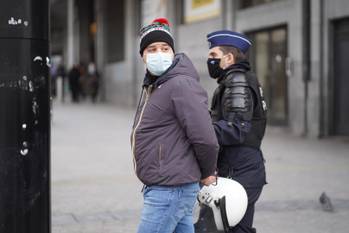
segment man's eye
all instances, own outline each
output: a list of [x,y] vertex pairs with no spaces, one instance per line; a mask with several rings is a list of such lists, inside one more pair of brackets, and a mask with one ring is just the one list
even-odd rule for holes
[[161,49],[166,52],[169,51],[169,48],[167,47]]

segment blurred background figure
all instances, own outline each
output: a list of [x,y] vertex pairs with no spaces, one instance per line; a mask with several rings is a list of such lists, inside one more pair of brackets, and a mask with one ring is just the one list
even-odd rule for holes
[[96,66],[93,62],[90,62],[88,66],[86,78],[87,78],[86,83],[86,94],[90,97],[91,97],[92,102],[95,103],[97,99],[98,92],[99,86],[99,76]]
[[[65,101],[66,79],[66,74],[67,76],[65,66],[63,64],[59,64],[58,68],[57,69],[57,82],[61,81],[61,101],[63,102]],[[57,91],[59,91],[58,89]]]
[[96,67],[95,63],[91,62],[89,62],[87,66],[83,63],[81,63],[79,68],[80,72],[80,78],[79,82],[80,88],[80,96],[82,100],[86,99],[91,98],[92,102],[96,102],[97,94],[98,94],[99,80],[99,75],[96,69]]
[[65,94],[67,87],[65,80],[66,78],[66,70],[64,61],[62,56],[57,54],[51,56],[51,65],[50,69],[51,83],[51,95],[53,99],[64,102],[65,98]]
[[79,84],[79,97],[81,97],[81,100],[85,100],[85,99],[87,95],[87,77],[86,66],[84,62],[80,62],[79,69],[80,73]]
[[81,75],[80,66],[75,64],[69,72],[68,76],[70,89],[72,98],[72,102],[76,103],[79,102],[80,88],[80,79]]

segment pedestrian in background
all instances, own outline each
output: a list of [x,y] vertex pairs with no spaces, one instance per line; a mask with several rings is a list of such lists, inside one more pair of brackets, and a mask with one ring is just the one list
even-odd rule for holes
[[80,89],[80,75],[81,77],[79,65],[74,65],[70,71],[69,70],[68,76],[70,89],[72,97],[72,102],[76,103],[79,102]]
[[207,104],[207,94],[200,84],[198,74],[189,58],[184,53],[174,54],[174,41],[170,31],[169,23],[165,18],[159,18],[141,30],[140,53],[146,66],[146,72],[143,84],[143,89],[140,101],[135,116],[131,141],[135,168],[137,176],[145,185],[143,192],[144,204],[138,233],[171,233],[175,232],[190,233],[194,232],[192,213],[197,194],[200,188],[199,181],[206,186],[216,181],[215,176],[218,148],[217,140],[212,126]]
[[79,95],[80,99],[84,101],[88,95],[88,76],[86,64],[84,62],[80,62],[79,67],[80,76],[79,81]]
[[87,69],[87,85],[87,91],[86,89],[87,94],[91,97],[92,102],[95,103],[97,98],[99,86],[99,74],[94,63],[92,62],[90,62]]
[[58,80],[61,80],[62,86],[61,92],[62,98],[62,102],[66,101],[65,100],[66,83],[66,70],[63,64],[59,64],[57,71],[57,76]]
[[260,147],[264,136],[266,125],[266,105],[263,96],[262,89],[255,74],[251,70],[246,54],[251,44],[250,40],[244,35],[236,32],[225,30],[210,33],[207,36],[210,48],[207,62],[209,75],[217,81],[218,86],[214,93],[211,108],[211,115],[214,127],[220,147],[220,151],[218,159],[218,165],[219,176],[232,178],[242,184],[246,191],[248,196],[248,205],[247,210],[243,218],[237,226],[231,228],[230,233],[252,233],[256,231],[253,227],[254,206],[260,195],[263,187],[266,183],[264,161]]

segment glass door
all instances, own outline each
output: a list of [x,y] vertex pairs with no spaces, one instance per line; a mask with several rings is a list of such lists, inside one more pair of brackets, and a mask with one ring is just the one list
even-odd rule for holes
[[249,55],[253,67],[264,90],[266,100],[268,107],[268,120],[270,124],[279,125],[286,125],[288,116],[287,111],[287,78],[285,70],[285,63],[287,55],[287,31],[286,27],[280,27],[282,28],[271,29],[250,33],[248,35],[253,42],[253,45]]

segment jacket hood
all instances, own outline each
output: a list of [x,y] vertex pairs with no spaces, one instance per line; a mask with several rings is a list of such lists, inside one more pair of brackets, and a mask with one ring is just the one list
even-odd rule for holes
[[165,73],[158,77],[151,76],[149,72],[147,72],[144,79],[143,86],[147,86],[152,84],[156,87],[162,84],[170,79],[175,77],[178,76],[187,76],[199,81],[199,76],[193,64],[187,56],[183,53],[179,53],[175,55],[173,63]]

